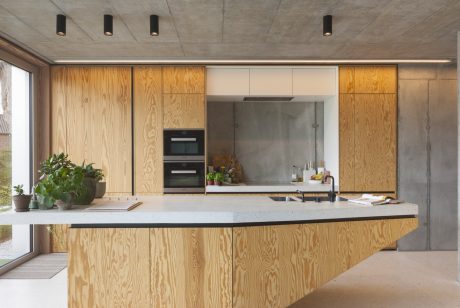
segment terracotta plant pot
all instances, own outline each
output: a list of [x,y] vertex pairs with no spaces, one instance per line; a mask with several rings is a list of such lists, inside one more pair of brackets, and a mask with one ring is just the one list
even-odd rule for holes
[[106,191],[106,182],[97,182],[96,185],[96,189],[95,198],[101,198],[105,195]]
[[214,185],[214,181],[210,180],[208,180],[207,183],[207,185]]
[[222,182],[220,181],[218,181],[214,183],[217,185],[220,186],[222,185]]
[[18,212],[24,212],[29,211],[29,204],[31,200],[32,196],[33,195],[15,195],[17,196],[13,196],[13,200],[15,207],[15,211]]

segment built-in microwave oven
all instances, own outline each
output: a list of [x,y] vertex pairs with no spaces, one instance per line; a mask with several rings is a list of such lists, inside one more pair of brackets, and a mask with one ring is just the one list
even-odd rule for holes
[[204,130],[200,129],[178,130],[169,129],[164,131],[164,161],[204,161],[205,141],[205,137]]
[[205,162],[175,161],[165,162],[164,163],[164,193],[201,193],[205,192]]

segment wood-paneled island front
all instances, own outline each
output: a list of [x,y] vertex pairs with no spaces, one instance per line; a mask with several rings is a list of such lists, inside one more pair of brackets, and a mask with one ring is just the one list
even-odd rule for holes
[[33,211],[26,213],[7,212],[0,214],[0,223],[71,224],[69,248],[68,279],[68,307],[286,307],[351,267],[417,228],[418,206],[406,203],[396,205],[368,206],[345,202],[276,202],[266,197],[250,196],[159,196],[138,198],[143,204],[128,212],[95,212],[79,209],[68,211]]

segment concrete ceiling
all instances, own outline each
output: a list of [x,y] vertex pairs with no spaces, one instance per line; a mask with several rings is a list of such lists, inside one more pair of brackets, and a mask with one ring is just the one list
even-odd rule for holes
[[[0,35],[51,61],[59,60],[130,59],[144,60],[167,59],[385,59],[413,59],[456,58],[456,34],[460,29],[460,0],[290,0],[0,0]],[[56,14],[67,14],[67,36],[61,38],[55,34]],[[102,34],[103,14],[114,14],[114,35],[108,38]],[[148,34],[149,14],[160,15],[160,35],[154,38]],[[333,36],[322,37],[322,15],[333,14]]]

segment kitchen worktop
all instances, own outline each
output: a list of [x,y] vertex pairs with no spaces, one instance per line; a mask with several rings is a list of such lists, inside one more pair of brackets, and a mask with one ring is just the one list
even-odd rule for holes
[[[300,182],[295,184],[279,184],[271,183],[249,184],[227,185],[218,186],[216,185],[210,185],[206,186],[206,193],[294,193],[299,190],[305,192],[312,193],[327,192],[331,190],[331,184],[314,184],[302,183]],[[337,192],[339,187],[336,184],[336,190]]]
[[[131,211],[120,211],[102,212],[86,211],[83,206],[68,211],[50,210],[33,210],[29,212],[17,213],[12,210],[0,213],[0,224],[135,224],[179,224],[183,225],[192,224],[251,224],[300,221],[336,220],[364,218],[414,216],[418,215],[418,206],[410,203],[405,203],[394,205],[367,206],[343,201],[331,203],[327,202],[316,203],[312,202],[277,202],[263,196],[185,196],[176,195],[172,196],[140,197],[129,197],[130,200],[136,200],[144,202]],[[117,202],[116,200],[100,199],[95,204],[103,202]]]

